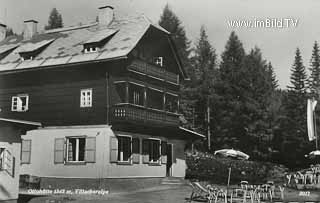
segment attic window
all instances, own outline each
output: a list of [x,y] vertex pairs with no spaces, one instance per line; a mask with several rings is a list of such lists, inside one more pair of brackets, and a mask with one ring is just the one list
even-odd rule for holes
[[21,56],[21,60],[23,61],[28,60],[33,60],[34,57],[30,55],[24,55],[26,56]]
[[84,53],[93,53],[98,51],[100,49],[97,47],[87,47],[84,49]]
[[158,65],[162,67],[163,67],[163,57],[154,57],[153,60],[154,64]]

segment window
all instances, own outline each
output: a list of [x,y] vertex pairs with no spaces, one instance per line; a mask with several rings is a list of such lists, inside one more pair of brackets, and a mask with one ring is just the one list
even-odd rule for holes
[[145,139],[147,140],[143,140],[143,162],[146,163],[160,163],[160,140],[150,139]]
[[31,140],[22,140],[21,149],[21,164],[30,164],[31,158]]
[[118,161],[121,162],[129,162],[131,157],[131,137],[125,137],[122,136],[118,137]]
[[80,107],[92,107],[92,89],[82,89],[80,93],[81,97],[80,95]]
[[85,161],[85,147],[86,139],[84,138],[67,138],[67,162],[80,162]]
[[130,82],[129,87],[129,103],[142,106],[144,105],[144,87],[138,85],[132,84]]
[[166,98],[165,102],[166,101],[165,105],[166,107],[166,111],[173,112],[173,113],[177,113],[178,111],[178,99],[177,95],[166,94]]
[[163,66],[163,57],[155,57],[153,58],[154,64],[161,66],[162,68]]
[[28,60],[33,60],[33,56],[29,55],[28,55],[21,57],[22,62],[23,61]]
[[28,108],[29,96],[27,95],[16,95],[18,96],[13,96],[12,99],[12,109],[10,110],[14,111],[19,112],[24,112],[28,110]]
[[93,53],[98,51],[98,47],[88,47],[84,49],[84,53]]
[[163,110],[164,94],[162,91],[154,89],[148,88],[147,91],[147,102],[148,100],[147,104],[149,108],[157,109],[159,110]]
[[140,94],[136,91],[134,91],[133,94],[133,103],[135,104],[139,104],[140,102],[139,103],[140,99]]
[[150,162],[153,163],[158,163],[160,160],[160,140],[150,140]]
[[83,137],[73,137],[59,138],[55,138],[54,145],[54,163],[57,164],[62,164],[69,163],[67,164],[78,163],[94,163],[96,158],[96,137],[87,137],[81,136]]

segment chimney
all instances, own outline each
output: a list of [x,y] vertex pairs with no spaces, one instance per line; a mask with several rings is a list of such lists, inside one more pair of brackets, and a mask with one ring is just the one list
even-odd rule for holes
[[28,20],[24,21],[24,27],[23,36],[24,40],[28,40],[32,38],[36,33],[37,35],[37,25],[38,21],[34,20]]
[[6,38],[6,25],[0,23],[0,42]]
[[114,18],[114,8],[111,6],[104,6],[99,8],[99,13],[98,20],[100,25],[106,25],[106,26],[110,25]]

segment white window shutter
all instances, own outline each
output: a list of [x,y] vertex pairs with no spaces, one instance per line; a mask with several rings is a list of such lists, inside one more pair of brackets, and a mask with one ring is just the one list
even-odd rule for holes
[[5,150],[4,155],[4,169],[9,175],[13,177],[14,175],[14,158],[11,153],[7,150]]
[[85,153],[85,161],[88,162],[94,163],[96,160],[96,137],[88,137],[86,138]]
[[54,148],[54,162],[55,164],[64,163],[65,157],[65,139],[63,138],[57,138],[55,139]]
[[23,105],[23,100],[22,102],[21,98],[17,97],[17,111],[22,111]]
[[149,140],[145,139],[143,141],[143,147],[142,145],[143,149],[143,163],[148,163],[150,162],[149,158],[150,160],[150,149],[149,142],[150,144]]
[[132,141],[132,163],[137,164],[141,163],[140,162],[140,139],[138,138],[133,138]]
[[163,141],[161,143],[161,162],[162,164],[166,164],[167,162],[167,142]]
[[22,140],[21,151],[21,163],[24,164],[29,164],[31,161],[31,140]]
[[110,137],[110,162],[113,163],[117,162],[118,160],[118,141],[117,137],[112,137],[114,136]]

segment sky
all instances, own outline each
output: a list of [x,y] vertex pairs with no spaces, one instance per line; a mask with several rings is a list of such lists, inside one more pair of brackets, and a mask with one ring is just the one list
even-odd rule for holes
[[[159,18],[164,7],[167,3],[180,19],[186,31],[187,36],[194,44],[198,38],[201,25],[205,25],[210,42],[215,49],[218,56],[221,56],[230,33],[234,30],[242,42],[247,52],[256,46],[262,50],[263,56],[266,60],[270,61],[273,65],[281,88],[286,88],[290,83],[290,70],[293,63],[296,47],[301,49],[304,64],[307,69],[310,67],[310,59],[313,45],[315,41],[319,41],[320,35],[320,0],[267,0],[158,0],[0,0],[0,22],[5,24],[10,27],[17,33],[21,33],[24,20],[34,19],[39,21],[38,29],[42,30],[47,23],[49,14],[52,8],[56,7],[63,17],[64,26],[69,26],[94,21],[98,12],[98,7],[108,5],[114,6],[116,15],[142,13],[154,22],[158,22]],[[266,26],[268,21],[273,23],[273,27],[260,26],[252,28],[244,27],[232,27],[227,24],[234,20],[240,20],[249,21],[254,25],[258,25],[256,21],[263,21]],[[282,20],[283,28],[275,27],[275,19]],[[289,27],[285,27],[289,21]],[[297,23],[296,25],[291,22]]]

